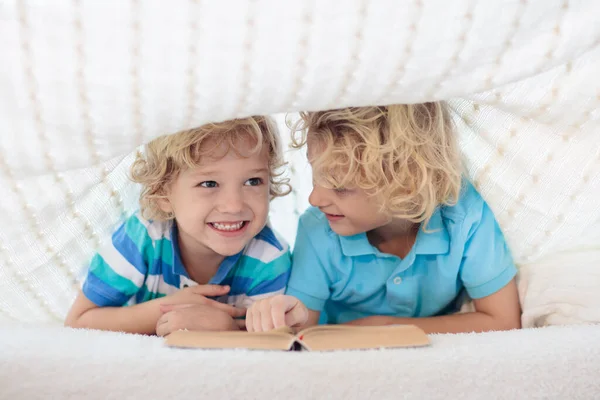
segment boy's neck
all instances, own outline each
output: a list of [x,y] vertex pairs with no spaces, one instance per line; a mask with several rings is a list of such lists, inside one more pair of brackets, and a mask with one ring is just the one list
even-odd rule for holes
[[220,265],[226,257],[215,252],[209,248],[199,243],[190,243],[180,234],[178,234],[178,241],[181,260],[185,269],[192,280],[199,284],[207,284],[216,273]]
[[410,221],[401,219],[392,219],[389,223],[380,227],[376,228],[369,232],[374,237],[378,238],[382,241],[386,241],[395,239],[399,237],[405,236],[415,232],[420,225]]
[[367,232],[367,237],[370,243],[382,252],[395,255],[403,259],[409,253],[415,242],[418,230],[420,225],[406,220],[392,220],[391,222],[383,226]]

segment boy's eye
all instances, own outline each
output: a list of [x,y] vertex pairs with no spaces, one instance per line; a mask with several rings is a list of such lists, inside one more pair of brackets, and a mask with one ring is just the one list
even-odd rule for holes
[[263,182],[264,181],[260,178],[256,177],[255,178],[251,178],[246,181],[245,184],[245,185],[252,186],[258,186],[262,184]]
[[203,181],[196,186],[198,186],[206,188],[213,188],[217,187],[217,183],[214,181]]
[[348,189],[344,188],[334,188],[333,190],[338,194],[344,194],[348,192]]

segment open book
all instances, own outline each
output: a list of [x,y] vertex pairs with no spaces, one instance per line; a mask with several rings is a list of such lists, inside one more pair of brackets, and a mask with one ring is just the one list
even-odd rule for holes
[[413,325],[366,326],[321,325],[302,330],[296,333],[290,328],[283,328],[266,332],[252,333],[241,331],[218,332],[212,331],[188,331],[184,330],[176,331],[165,337],[166,346],[185,348],[223,349],[239,348],[261,350],[297,350],[320,351],[380,348],[413,347],[424,346],[430,343],[427,335],[419,328]]

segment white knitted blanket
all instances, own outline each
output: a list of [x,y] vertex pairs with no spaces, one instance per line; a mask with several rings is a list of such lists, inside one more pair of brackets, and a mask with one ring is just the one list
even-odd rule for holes
[[[140,144],[158,135],[213,121],[252,114],[321,109],[345,106],[450,99],[469,175],[493,208],[526,279],[520,284],[527,326],[554,323],[599,321],[600,181],[600,2],[593,0],[405,0],[255,1],[147,0],[59,0],[51,1],[5,0],[0,7],[0,187],[4,188],[0,201],[0,321],[61,321],[73,298],[78,277],[94,250],[124,215],[136,207],[136,190],[127,180],[128,155]],[[305,202],[306,189],[302,184],[292,197],[274,206],[273,225],[293,236],[294,219]],[[305,171],[293,163],[292,178],[296,183]]]

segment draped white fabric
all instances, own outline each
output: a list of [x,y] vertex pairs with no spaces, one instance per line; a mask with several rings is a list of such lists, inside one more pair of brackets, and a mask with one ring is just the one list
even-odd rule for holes
[[[158,135],[234,117],[360,105],[450,100],[468,173],[496,213],[519,265],[527,270],[527,285],[521,285],[524,308],[534,300],[538,307],[528,313],[527,325],[600,320],[585,311],[600,307],[600,294],[589,282],[600,282],[599,258],[584,255],[600,251],[600,47],[600,2],[593,0],[453,0],[345,0],[284,2],[276,0],[233,1],[183,0],[168,1],[5,0],[0,8],[0,186],[4,189],[0,201],[0,321],[61,321],[74,295],[77,279],[94,249],[107,237],[122,217],[136,207],[137,189],[127,182],[127,171],[134,149]],[[310,180],[301,155],[293,154],[290,172],[296,192],[273,204],[272,223],[293,241],[295,219],[305,206]],[[566,305],[558,318],[547,318],[556,311],[555,303]],[[555,254],[575,254],[561,259],[560,264],[552,264]],[[547,297],[556,287],[569,295]],[[532,300],[526,288],[538,287]],[[579,277],[563,279],[575,270]]]

